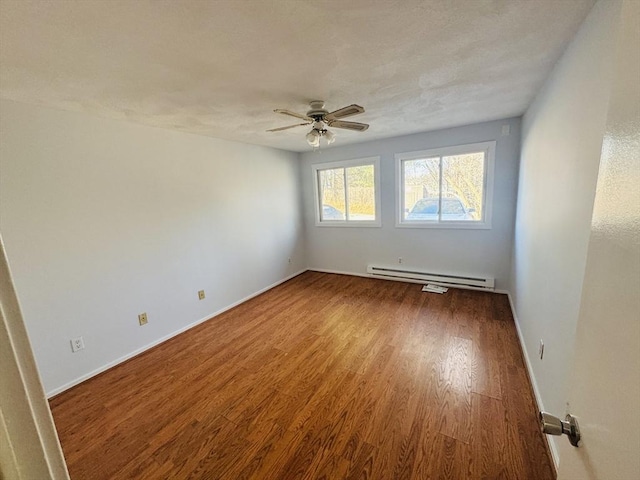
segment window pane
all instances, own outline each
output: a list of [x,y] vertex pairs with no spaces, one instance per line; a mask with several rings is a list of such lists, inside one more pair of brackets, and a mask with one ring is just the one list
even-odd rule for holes
[[439,175],[439,157],[403,161],[402,165],[404,177],[404,192],[403,199],[404,203],[402,207],[403,220],[412,221],[438,221]]
[[375,190],[374,169],[374,165],[363,165],[365,166],[351,167],[347,169],[348,209],[348,219],[356,221],[361,220],[375,220]]
[[484,180],[485,156],[484,152],[444,157],[442,159],[442,210],[441,221],[481,221],[483,217]]
[[322,170],[318,172],[319,176],[319,186],[322,203],[321,214],[321,221],[328,221],[345,220],[345,201],[344,178],[345,173],[344,168],[335,168],[337,169]]

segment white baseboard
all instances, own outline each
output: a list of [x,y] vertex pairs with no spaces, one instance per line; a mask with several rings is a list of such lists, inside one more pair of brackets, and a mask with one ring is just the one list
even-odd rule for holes
[[233,308],[275,287],[307,271],[307,269],[303,269],[276,282],[217,311],[191,323],[140,348],[100,367],[69,382],[46,393],[48,399],[99,374],[144,352],[182,333]]
[[[537,406],[539,411],[545,411],[541,395],[534,375],[529,353],[528,353],[520,326],[516,311],[510,292],[505,291],[508,297],[510,306],[514,320],[519,340],[525,361],[530,381],[532,385]],[[557,473],[559,465],[559,454],[555,439],[544,436],[551,452],[555,468]]]

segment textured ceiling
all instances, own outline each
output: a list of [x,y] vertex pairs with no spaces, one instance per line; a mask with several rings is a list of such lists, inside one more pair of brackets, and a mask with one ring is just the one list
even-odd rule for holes
[[593,0],[226,0],[63,0],[31,1],[0,0],[0,97],[233,140],[297,151],[309,150],[304,138],[306,127],[270,134],[264,130],[296,123],[296,119],[272,113],[278,107],[305,113],[310,100],[323,99],[329,111],[355,102],[365,107],[366,113],[348,119],[372,125],[365,133],[336,130],[339,145],[508,117],[522,114],[594,3]]

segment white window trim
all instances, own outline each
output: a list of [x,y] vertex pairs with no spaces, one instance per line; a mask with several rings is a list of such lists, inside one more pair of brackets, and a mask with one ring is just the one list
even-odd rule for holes
[[[314,190],[314,195],[315,225],[322,227],[381,227],[381,206],[380,183],[380,156],[340,161],[312,164],[312,170]],[[324,170],[339,168],[347,168],[365,165],[374,165],[374,187],[375,209],[375,220],[347,220],[321,221],[320,212],[322,204],[319,194],[319,179],[318,172]]]
[[[496,141],[483,142],[418,151],[399,153],[395,155],[396,163],[396,227],[403,228],[425,228],[448,229],[491,229],[492,222],[495,156]],[[436,222],[422,222],[414,221],[408,222],[403,220],[403,205],[404,183],[402,161],[441,156],[450,156],[478,152],[485,151],[485,166],[483,210],[484,217],[482,221],[458,221]]]

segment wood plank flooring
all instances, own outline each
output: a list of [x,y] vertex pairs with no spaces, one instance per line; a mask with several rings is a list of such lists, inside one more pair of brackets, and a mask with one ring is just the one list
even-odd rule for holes
[[420,292],[420,285],[312,272],[308,272],[55,397],[50,403],[72,479],[529,479],[542,480],[555,478],[544,439],[538,428],[535,406],[508,303],[505,295],[453,289],[443,295]]

